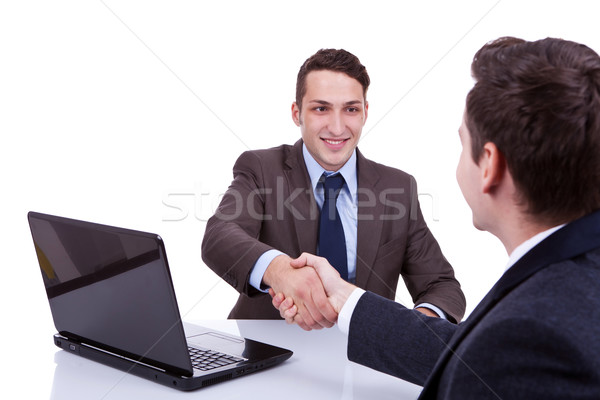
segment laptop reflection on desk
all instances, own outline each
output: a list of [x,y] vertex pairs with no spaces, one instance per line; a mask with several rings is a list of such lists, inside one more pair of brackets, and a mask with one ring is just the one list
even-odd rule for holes
[[44,214],[29,212],[28,219],[57,334],[53,335],[55,345],[69,352],[180,390],[192,390],[241,376],[276,365],[291,357],[292,352],[286,349],[208,329],[194,332],[194,336],[185,337],[162,239],[158,235]]

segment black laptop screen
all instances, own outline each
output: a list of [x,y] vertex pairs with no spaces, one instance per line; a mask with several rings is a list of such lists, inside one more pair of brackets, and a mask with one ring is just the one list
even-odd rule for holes
[[176,301],[162,243],[157,235],[34,213],[30,213],[29,218],[34,244],[56,327],[60,334],[74,340],[133,358],[179,373],[191,374],[191,367]]

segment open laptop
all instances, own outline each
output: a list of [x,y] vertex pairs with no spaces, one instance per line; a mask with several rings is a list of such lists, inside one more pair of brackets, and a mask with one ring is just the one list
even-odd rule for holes
[[180,390],[192,390],[248,374],[280,363],[291,357],[292,351],[263,343],[196,326],[186,339],[179,312],[162,239],[158,235],[33,212],[29,212],[28,219],[55,326],[58,331],[54,336],[54,343],[64,350]]

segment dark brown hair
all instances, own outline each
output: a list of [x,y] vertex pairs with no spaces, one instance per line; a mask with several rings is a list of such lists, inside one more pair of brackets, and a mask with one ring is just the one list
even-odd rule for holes
[[553,38],[530,42],[515,38],[505,37],[487,44],[478,51],[472,63],[472,74],[476,82],[466,99],[466,123],[471,135],[473,160],[478,163],[485,143],[493,142],[503,155],[519,193],[518,199],[530,215],[545,223],[556,224],[567,222],[600,208],[600,57],[591,49],[581,44]]
[[301,111],[302,105],[302,99],[306,93],[306,88],[305,84],[307,75],[312,71],[327,70],[344,73],[352,78],[356,79],[361,85],[363,89],[363,94],[366,101],[366,93],[370,83],[370,79],[367,73],[366,68],[362,65],[357,57],[345,50],[341,49],[321,49],[316,53],[305,61],[298,72],[296,88],[296,103]]

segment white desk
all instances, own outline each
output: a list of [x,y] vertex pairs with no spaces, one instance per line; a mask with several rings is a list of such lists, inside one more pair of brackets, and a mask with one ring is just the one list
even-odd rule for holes
[[[325,330],[306,332],[295,326],[288,325],[283,321],[222,320],[218,321],[198,321],[198,324],[241,336],[262,341],[292,350],[294,354],[291,358],[278,366],[243,377],[190,392],[182,392],[161,385],[82,358],[58,349],[54,355],[55,369],[50,398],[54,400],[73,399],[162,399],[198,397],[204,399],[245,399],[258,398],[257,393],[269,398],[295,399],[415,399],[421,391],[420,387],[348,361],[346,355],[347,340],[337,327]],[[46,359],[37,362],[47,364],[53,361]],[[52,346],[50,336],[45,346]]]

